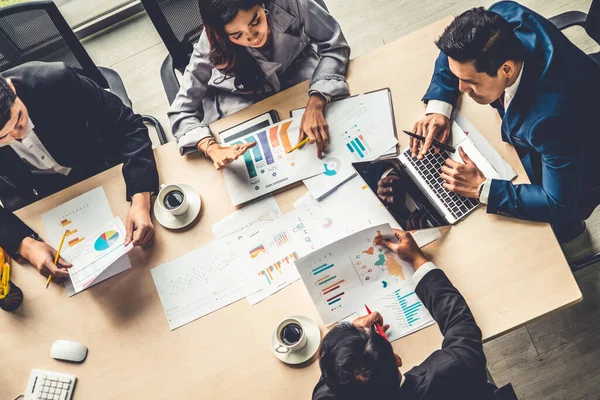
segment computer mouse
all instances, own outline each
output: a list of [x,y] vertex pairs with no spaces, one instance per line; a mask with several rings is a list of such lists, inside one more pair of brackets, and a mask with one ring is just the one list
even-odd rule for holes
[[76,341],[64,340],[56,340],[51,347],[51,357],[60,360],[75,362],[83,362],[87,356],[88,350],[86,346],[81,343]]

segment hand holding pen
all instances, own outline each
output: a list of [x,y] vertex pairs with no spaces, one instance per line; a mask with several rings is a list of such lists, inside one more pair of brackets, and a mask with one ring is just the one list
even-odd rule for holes
[[432,145],[434,146],[434,151],[438,154],[442,146],[437,146],[436,148],[434,141],[440,144],[446,143],[450,137],[451,131],[451,123],[449,118],[444,115],[437,113],[430,113],[420,120],[416,122],[411,130],[410,149],[411,147],[412,156],[421,159],[426,155]]

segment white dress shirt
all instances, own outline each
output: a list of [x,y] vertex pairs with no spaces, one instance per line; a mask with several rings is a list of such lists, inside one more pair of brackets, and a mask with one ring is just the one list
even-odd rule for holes
[[71,168],[62,166],[58,164],[38,138],[34,131],[34,124],[30,118],[26,128],[27,132],[22,140],[14,140],[8,144],[29,167],[32,173],[41,174],[53,174],[58,173],[66,176],[70,173]]
[[[453,107],[452,104],[439,100],[430,100],[427,105],[425,114],[427,115],[433,113],[441,114],[450,119]],[[504,109],[506,111],[516,94],[520,84],[524,68],[524,62],[518,76],[514,84],[506,88],[504,94]],[[487,204],[489,200],[489,195],[491,188],[492,179],[487,178],[480,186],[484,186],[480,191],[479,201],[484,204]]]

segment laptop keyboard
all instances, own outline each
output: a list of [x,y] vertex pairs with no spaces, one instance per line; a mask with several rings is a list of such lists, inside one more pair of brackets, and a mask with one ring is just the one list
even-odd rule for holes
[[467,198],[456,194],[449,191],[441,185],[445,182],[440,176],[441,168],[444,164],[446,159],[451,155],[442,149],[439,154],[435,154],[432,147],[422,160],[412,157],[410,149],[404,152],[406,157],[421,175],[428,185],[442,202],[453,217],[460,219],[472,210],[479,206],[480,202],[476,199]]

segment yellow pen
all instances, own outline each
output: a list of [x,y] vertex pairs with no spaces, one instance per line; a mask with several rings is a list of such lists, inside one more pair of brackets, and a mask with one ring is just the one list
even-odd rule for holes
[[[65,230],[65,231],[60,242],[59,246],[54,259],[54,264],[56,265],[60,256],[60,254],[67,232],[67,230]],[[47,280],[46,289],[48,288],[50,283],[52,279],[52,275],[49,275],[48,279]]]
[[306,138],[300,142],[295,146],[287,152],[288,154],[301,147],[310,141],[310,139],[308,138]]

